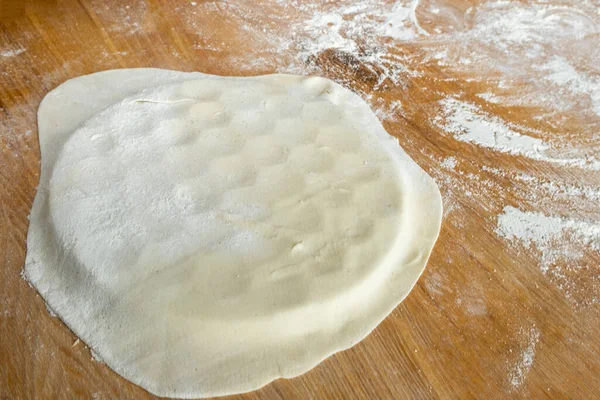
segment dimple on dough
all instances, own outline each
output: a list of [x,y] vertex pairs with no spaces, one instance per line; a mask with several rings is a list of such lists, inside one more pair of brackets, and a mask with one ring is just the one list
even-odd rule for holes
[[124,377],[157,395],[186,398],[232,394],[254,390],[277,378],[301,375],[330,355],[360,342],[410,291],[423,270],[440,229],[441,201],[436,184],[409,158],[358,96],[325,78],[284,75],[234,78],[151,69],[110,70],[70,80],[45,96],[38,113],[42,166],[40,183],[30,218],[25,274],[55,312],[107,364]]

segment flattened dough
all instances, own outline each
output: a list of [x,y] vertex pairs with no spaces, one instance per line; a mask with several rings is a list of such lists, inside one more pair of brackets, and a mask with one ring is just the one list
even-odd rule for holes
[[234,78],[151,69],[111,70],[70,80],[44,97],[38,115],[42,165],[40,184],[31,213],[25,275],[61,319],[109,366],[127,379],[160,396],[191,398],[232,394],[254,390],[279,377],[293,377],[308,371],[323,359],[362,340],[411,290],[424,268],[439,231],[442,205],[437,185],[404,152],[393,137],[389,136],[366,103],[350,91],[324,78],[283,75]]

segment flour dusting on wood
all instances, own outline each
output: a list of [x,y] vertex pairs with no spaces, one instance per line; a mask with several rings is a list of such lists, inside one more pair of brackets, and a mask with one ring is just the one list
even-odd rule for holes
[[508,205],[498,217],[497,234],[510,241],[519,243],[530,249],[534,248],[541,253],[540,264],[541,271],[546,273],[551,266],[560,260],[565,261],[570,261],[581,258],[583,250],[587,248],[596,251],[600,250],[600,223],[584,221],[556,216],[549,216],[540,212],[524,211]]
[[[504,153],[523,156],[534,160],[547,162],[565,166],[572,166],[592,170],[600,170],[600,160],[592,156],[574,156],[569,158],[560,156],[566,149],[556,149],[550,144],[539,138],[530,136],[518,131],[526,131],[527,127],[520,127],[516,128],[498,117],[491,115],[475,105],[451,98],[440,101],[443,114],[434,118],[434,123],[445,132],[453,135],[455,139]],[[567,153],[573,153],[573,149],[567,149]]]
[[540,332],[534,325],[526,335],[527,341],[525,348],[521,352],[517,361],[510,373],[509,378],[510,386],[511,384],[513,390],[523,385],[534,363],[535,353],[536,347],[540,338]]
[[23,48],[19,48],[15,49],[9,49],[0,51],[0,57],[4,57],[8,58],[16,56],[25,52],[26,50]]
[[[581,287],[598,286],[597,265],[590,265],[581,262],[586,252],[600,252],[600,221],[588,221],[565,217],[555,216],[533,211],[524,211],[508,205],[498,217],[496,233],[514,245],[518,245],[537,254],[540,271],[551,279],[569,300],[573,301],[580,297]],[[578,300],[590,304],[600,304],[600,299],[598,291],[592,289],[593,296]],[[582,275],[585,279],[582,283],[577,280],[577,275]]]

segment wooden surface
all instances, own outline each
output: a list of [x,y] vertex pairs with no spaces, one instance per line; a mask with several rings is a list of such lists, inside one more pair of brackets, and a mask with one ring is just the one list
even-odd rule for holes
[[[239,399],[555,398],[588,399],[600,397],[600,255],[594,248],[599,220],[600,174],[586,163],[600,153],[600,120],[594,99],[600,89],[598,2],[590,1],[513,2],[507,7],[494,2],[438,0],[416,2],[358,1],[353,11],[347,3],[286,2],[137,0],[126,2],[92,0],[38,1],[0,0],[0,399],[148,399],[154,397],[92,359],[89,350],[58,319],[50,316],[40,296],[21,277],[26,248],[27,219],[39,177],[39,152],[36,124],[36,107],[47,92],[69,78],[111,68],[154,67],[228,75],[254,75],[279,71],[326,76],[354,89],[376,109],[389,132],[398,137],[402,146],[439,184],[444,198],[445,212],[441,234],[426,271],[409,297],[362,343],[327,360],[308,373],[293,380],[279,380]],[[493,144],[483,145],[447,127],[453,110],[443,110],[443,100],[453,99],[475,107],[485,129],[500,125],[553,144],[557,151],[549,159]],[[529,216],[563,217],[542,221],[567,226],[548,241],[510,238],[498,223],[509,206]],[[564,78],[546,71],[566,59],[577,68],[579,78]],[[557,162],[559,154],[586,161],[580,167]]]

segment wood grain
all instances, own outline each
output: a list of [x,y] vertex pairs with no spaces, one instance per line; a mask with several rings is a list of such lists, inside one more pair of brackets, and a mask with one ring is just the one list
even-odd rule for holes
[[[377,106],[400,101],[403,107],[383,123],[413,159],[439,182],[447,209],[442,231],[426,271],[409,297],[362,343],[327,360],[308,373],[293,380],[278,380],[258,391],[234,397],[241,399],[307,399],[564,398],[593,399],[600,395],[600,313],[599,254],[587,248],[578,259],[579,269],[563,269],[563,277],[552,276],[540,269],[539,251],[509,243],[495,232],[497,217],[506,205],[582,218],[600,218],[596,203],[566,203],[558,212],[555,206],[530,196],[531,187],[517,178],[522,172],[548,182],[600,185],[598,172],[557,166],[455,140],[432,122],[440,112],[439,99],[456,96],[501,119],[598,150],[597,118],[567,111],[544,119],[534,118],[540,111],[530,107],[487,102],[475,94],[491,89],[487,79],[473,79],[473,73],[445,68],[426,56],[436,40],[399,42],[393,49],[407,69],[419,72],[401,74],[396,81],[381,79],[384,73],[355,55],[330,48],[300,60],[297,47],[272,49],[260,32],[268,27],[271,37],[287,33],[286,19],[303,12],[302,7],[284,7],[282,2],[228,2],[141,0],[126,2],[90,0],[40,1],[0,0],[0,51],[8,52],[0,58],[0,266],[0,399],[149,399],[154,397],[91,358],[89,349],[58,319],[50,316],[40,296],[21,277],[26,249],[27,219],[39,177],[39,153],[35,110],[46,93],[67,79],[101,70],[129,67],[153,67],[227,75],[253,75],[288,70],[286,65],[302,65],[305,72],[325,76],[352,88]],[[462,12],[483,2],[448,0],[444,12]],[[450,156],[456,157],[456,168],[441,168],[440,163]],[[423,29],[432,31],[434,20],[423,20]],[[523,360],[531,349],[532,361]]]

